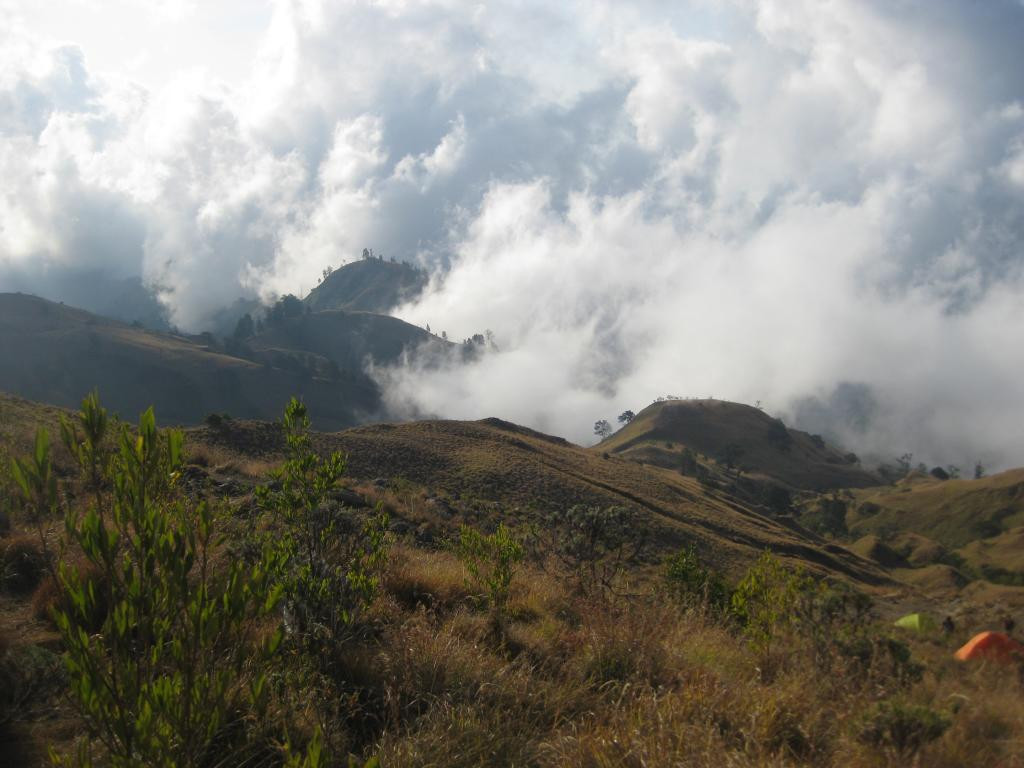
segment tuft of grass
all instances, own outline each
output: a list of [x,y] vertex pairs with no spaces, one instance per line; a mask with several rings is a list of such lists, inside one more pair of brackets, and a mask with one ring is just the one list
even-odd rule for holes
[[597,686],[638,683],[655,686],[669,682],[672,674],[669,664],[669,652],[666,646],[666,625],[664,612],[644,606],[627,605],[603,609],[594,605],[591,621],[580,631],[582,641],[577,660],[579,673],[583,679]]
[[185,458],[187,463],[208,469],[215,473],[223,475],[234,475],[256,480],[266,478],[280,463],[243,455],[220,446],[200,443],[190,443]]
[[19,534],[0,541],[0,588],[12,594],[21,595],[29,594],[35,589],[42,579],[47,567],[45,554],[39,541],[34,535]]
[[470,591],[465,582],[463,566],[454,555],[446,551],[427,551],[403,545],[394,545],[382,581],[383,589],[395,598],[400,605],[408,609],[424,608],[440,611],[450,611],[469,600]]

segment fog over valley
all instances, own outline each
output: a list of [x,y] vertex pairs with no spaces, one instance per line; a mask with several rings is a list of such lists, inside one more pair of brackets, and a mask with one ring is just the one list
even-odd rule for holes
[[594,423],[668,395],[756,402],[794,427],[821,434],[865,457],[888,459],[913,451],[915,462],[996,469],[1024,465],[1024,66],[1024,4],[1019,0],[836,0],[719,0],[474,4],[446,0],[357,2],[161,3],[121,0],[100,7],[84,0],[55,0],[42,7],[18,1],[0,3],[0,292],[25,292],[156,329],[221,330],[238,318],[224,309],[310,293],[328,268],[358,259],[364,248],[426,270],[428,285],[390,313],[455,341],[491,331],[479,354],[412,359],[371,369],[390,416],[472,419],[494,416],[589,445]]

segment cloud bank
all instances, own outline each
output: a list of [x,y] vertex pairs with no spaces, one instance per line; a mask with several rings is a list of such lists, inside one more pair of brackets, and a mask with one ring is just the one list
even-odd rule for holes
[[763,402],[773,414],[840,439],[853,450],[889,456],[913,450],[925,462],[1023,464],[1024,264],[1024,5],[1017,1],[694,0],[672,4],[583,2],[474,6],[452,0],[325,3],[279,0],[248,81],[226,84],[189,70],[155,91],[107,73],[94,73],[73,41],[54,46],[10,17],[0,42],[0,287],[71,299],[70,285],[97,304],[110,301],[110,286],[142,281],[176,325],[197,329],[236,298],[309,290],[323,267],[352,258],[365,246],[436,269],[430,291],[399,315],[458,339],[491,328],[500,349],[468,367],[387,373],[388,398],[395,411],[469,418],[496,415],[585,442],[593,422],[669,393]]

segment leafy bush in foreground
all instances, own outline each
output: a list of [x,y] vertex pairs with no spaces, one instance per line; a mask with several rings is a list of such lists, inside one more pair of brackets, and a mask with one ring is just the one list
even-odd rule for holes
[[663,577],[665,589],[672,598],[683,603],[700,603],[714,609],[724,608],[728,604],[729,596],[727,588],[717,574],[702,565],[692,545],[679,551],[667,561]]
[[284,642],[290,663],[280,669],[278,692],[287,705],[312,714],[325,741],[319,748],[328,760],[346,747],[345,734],[335,725],[346,718],[348,684],[345,651],[358,618],[375,597],[386,558],[388,516],[379,511],[362,521],[331,499],[346,468],[345,457],[336,452],[325,458],[314,453],[309,436],[310,423],[306,406],[294,398],[287,405],[282,423],[286,440],[286,460],[268,484],[257,489],[257,502],[267,517],[268,530],[256,536],[256,552],[269,550],[280,565],[277,578],[282,600],[285,633]]
[[809,580],[801,574],[791,572],[776,558],[766,551],[747,572],[732,594],[730,602],[732,613],[740,620],[744,634],[765,665],[769,663],[774,640],[793,626],[795,618],[795,612],[801,592],[809,587]]
[[[252,565],[218,558],[217,516],[207,502],[189,503],[176,490],[181,462],[182,433],[158,430],[152,408],[143,414],[135,431],[124,425],[108,436],[107,418],[94,395],[85,400],[77,425],[65,422],[62,436],[94,495],[85,514],[66,513],[64,546],[81,550],[83,569],[64,557],[58,564],[57,577],[63,596],[54,602],[53,614],[64,645],[71,691],[88,731],[75,753],[56,759],[63,764],[87,766],[97,761],[117,766],[192,766],[220,764],[226,752],[241,762],[261,752],[281,752],[273,742],[258,737],[265,722],[266,678],[261,668],[281,640],[272,617],[283,590],[275,578],[281,567],[275,553],[267,549]],[[58,506],[45,430],[39,432],[34,456],[15,465],[25,508],[37,519]],[[292,758],[294,764],[315,765],[318,759],[314,749],[309,756]],[[94,625],[99,614],[105,616],[98,631]]]
[[455,550],[469,574],[470,586],[478,592],[483,592],[497,624],[501,625],[510,590],[511,582],[517,566],[524,558],[524,548],[504,524],[499,524],[495,532],[487,535],[467,526],[461,526]]
[[290,638],[301,644],[338,644],[344,640],[346,629],[372,600],[378,587],[380,570],[386,558],[385,536],[388,522],[387,515],[379,514],[360,524],[331,501],[331,497],[346,469],[345,458],[337,451],[325,459],[312,451],[309,435],[310,423],[306,406],[293,398],[286,408],[283,421],[288,456],[282,468],[273,474],[272,483],[257,488],[257,502],[275,527],[264,539],[265,544],[273,548],[282,566],[279,583],[283,591],[286,627]]

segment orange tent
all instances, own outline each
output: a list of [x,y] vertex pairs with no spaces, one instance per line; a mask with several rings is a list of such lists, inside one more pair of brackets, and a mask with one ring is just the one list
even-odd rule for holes
[[1011,638],[1006,634],[1001,632],[985,631],[975,636],[955,653],[955,658],[962,661],[978,659],[987,659],[1002,662],[1011,662],[1015,660],[1024,660],[1024,645]]

